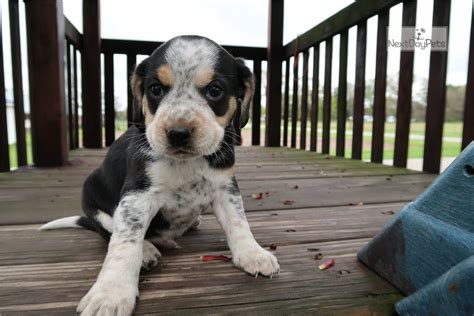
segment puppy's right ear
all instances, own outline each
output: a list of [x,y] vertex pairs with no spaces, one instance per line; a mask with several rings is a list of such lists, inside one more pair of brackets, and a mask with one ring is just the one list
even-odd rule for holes
[[144,126],[145,121],[144,114],[144,105],[143,101],[144,93],[144,83],[145,77],[147,73],[149,65],[149,57],[148,59],[143,60],[140,64],[136,66],[131,79],[131,86],[133,98],[133,113],[132,117],[133,123],[138,124],[138,126]]

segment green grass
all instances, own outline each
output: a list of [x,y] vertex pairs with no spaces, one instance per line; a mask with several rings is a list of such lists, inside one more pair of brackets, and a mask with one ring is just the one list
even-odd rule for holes
[[[18,167],[17,158],[17,151],[16,144],[10,144],[9,147],[10,167],[11,168],[16,168]],[[27,156],[27,162],[28,164],[32,164],[32,147],[31,142],[32,144],[31,138],[31,134],[29,130],[26,131],[26,136]]]
[[[462,122],[447,122],[444,124],[443,133],[444,137],[461,137],[462,133]],[[412,122],[410,125],[410,135],[417,135],[424,136],[425,132],[425,122]],[[385,133],[395,134],[396,123],[388,123],[388,121],[385,125]],[[364,131],[371,131],[372,125],[369,121],[364,124]],[[352,130],[352,122],[347,122],[347,130]],[[336,129],[336,122],[332,122],[331,129]]]
[[[409,147],[408,158],[410,159],[423,158],[424,150],[424,140],[409,140]],[[442,157],[456,157],[460,153],[461,149],[461,144],[457,142],[444,141],[442,145]],[[383,159],[393,159],[394,155],[394,148],[395,138],[384,138],[384,146]],[[364,146],[363,151],[363,160],[370,160],[371,156],[371,148],[367,146]],[[349,137],[350,138],[346,138],[346,143],[350,146],[346,146],[345,157],[351,157],[351,150],[350,145],[353,139]],[[364,143],[371,143],[371,137],[364,137],[363,139]],[[335,154],[335,151],[331,151],[331,154]],[[335,142],[335,139],[330,140]]]
[[[442,136],[452,138],[443,140],[442,149],[442,157],[455,157],[459,154],[461,150],[462,122],[445,122]],[[410,159],[423,158],[424,150],[424,146],[425,122],[412,122],[410,125],[410,135],[408,157]],[[395,133],[396,123],[385,123],[384,151],[383,159],[393,159],[394,153]],[[363,160],[370,160],[371,154],[371,142],[372,122],[365,122],[363,130],[364,131],[363,142]],[[346,122],[346,144],[345,157],[351,157],[352,129],[352,121]],[[331,147],[330,154],[335,155],[335,148],[337,125],[336,121],[331,121]],[[318,152],[320,151],[321,141],[321,122],[318,122]],[[297,136],[300,132],[300,122],[297,123]],[[307,136],[310,132],[310,126],[308,121],[307,128]],[[251,130],[250,124],[244,128],[244,130]],[[291,133],[291,122],[289,122],[289,133]],[[263,123],[261,127],[262,132],[265,127]]]

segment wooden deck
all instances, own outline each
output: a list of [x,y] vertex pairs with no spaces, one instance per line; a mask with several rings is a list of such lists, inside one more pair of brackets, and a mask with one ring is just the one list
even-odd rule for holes
[[[282,271],[278,277],[271,279],[260,277],[256,279],[236,269],[229,263],[218,262],[202,263],[199,257],[204,254],[229,254],[223,232],[212,215],[205,215],[200,230],[189,233],[179,240],[182,249],[164,252],[160,265],[151,272],[142,273],[140,280],[140,299],[136,313],[187,314],[253,313],[266,314],[311,313],[351,315],[389,315],[394,312],[393,304],[402,297],[397,290],[357,261],[356,253],[403,205],[412,200],[433,180],[434,176],[397,168],[332,157],[294,150],[256,147],[238,147],[237,175],[244,199],[249,221],[258,242],[266,247],[275,244]],[[71,229],[43,232],[36,231],[40,223],[63,216],[80,214],[80,191],[85,176],[100,162],[106,150],[77,150],[72,152],[71,166],[51,169],[28,168],[0,176],[0,314],[72,315],[80,299],[92,285],[100,269],[107,245],[93,232]],[[319,261],[314,259],[316,253],[323,253],[324,259],[336,259],[336,266],[326,271],[318,271]],[[254,200],[252,193],[269,192],[263,200]]]

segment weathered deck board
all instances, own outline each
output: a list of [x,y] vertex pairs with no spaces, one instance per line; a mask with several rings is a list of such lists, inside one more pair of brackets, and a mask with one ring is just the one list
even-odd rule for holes
[[[228,263],[204,263],[199,260],[200,255],[214,253],[227,253],[223,234],[218,232],[221,251],[207,245],[208,234],[214,234],[203,229],[192,237],[197,242],[189,245],[184,239],[181,244],[186,248],[169,252],[164,257],[158,269],[141,275],[141,296],[139,312],[174,311],[193,308],[213,308],[215,312],[220,310],[235,311],[238,306],[253,303],[273,302],[273,309],[295,308],[295,306],[284,306],[287,301],[313,297],[313,308],[317,306],[328,308],[332,310],[361,307],[375,307],[381,303],[373,298],[379,296],[390,297],[390,304],[400,298],[397,291],[356,261],[355,253],[368,239],[355,239],[327,242],[301,243],[278,246],[276,251],[282,267],[281,275],[271,280],[262,278],[255,279],[235,269]],[[61,311],[65,313],[72,313],[78,301],[87,291],[92,284],[100,268],[105,251],[106,245],[93,233],[76,230],[69,230],[69,239],[57,238],[56,231],[51,233],[45,245],[34,236],[42,233],[35,231],[35,226],[21,231],[42,248],[51,248],[35,260],[58,253],[64,253],[49,263],[19,263],[22,254],[32,256],[24,251],[16,251],[16,262],[11,262],[6,266],[2,256],[0,271],[1,278],[0,291],[0,313],[28,311],[32,309],[43,315]],[[328,258],[334,258],[337,263],[333,269],[322,272],[317,269],[318,262],[313,259],[314,253],[307,250],[308,247],[316,247]],[[341,306],[335,306],[338,300],[347,301]],[[341,270],[349,271],[349,274],[339,274]],[[63,251],[77,254],[71,256]],[[264,305],[265,310],[270,307]]]
[[[266,247],[273,243],[282,268],[281,274],[274,279],[253,278],[225,263],[218,262],[204,263],[199,259],[202,254],[229,254],[223,232],[212,215],[206,215],[199,230],[188,233],[179,240],[182,249],[166,251],[158,268],[141,276],[140,291],[141,296],[137,313],[183,314],[288,313],[355,314],[362,315],[377,314],[388,315],[393,313],[393,303],[401,298],[400,293],[357,261],[355,254],[403,205],[416,197],[432,181],[433,176],[404,169],[371,164],[294,150],[243,147],[237,149],[238,165],[236,170],[251,226],[258,242]],[[42,169],[27,168],[7,174],[0,174],[0,314],[5,315],[69,315],[73,313],[78,302],[95,280],[106,251],[106,244],[93,232],[72,229],[44,232],[37,231],[38,224],[53,218],[81,213],[80,206],[80,190],[85,177],[103,158],[106,150],[78,150],[71,153],[72,162],[70,167]],[[314,253],[307,248],[318,248],[325,258],[335,258],[336,266],[326,271],[318,271]],[[254,200],[252,193],[270,192],[263,200]]]

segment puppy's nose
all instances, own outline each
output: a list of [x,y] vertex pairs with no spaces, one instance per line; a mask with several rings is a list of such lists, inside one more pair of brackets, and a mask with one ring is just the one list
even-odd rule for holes
[[183,147],[189,144],[189,143],[191,136],[191,132],[189,128],[183,127],[175,127],[170,129],[169,129],[167,133],[168,140],[171,146],[176,147]]

